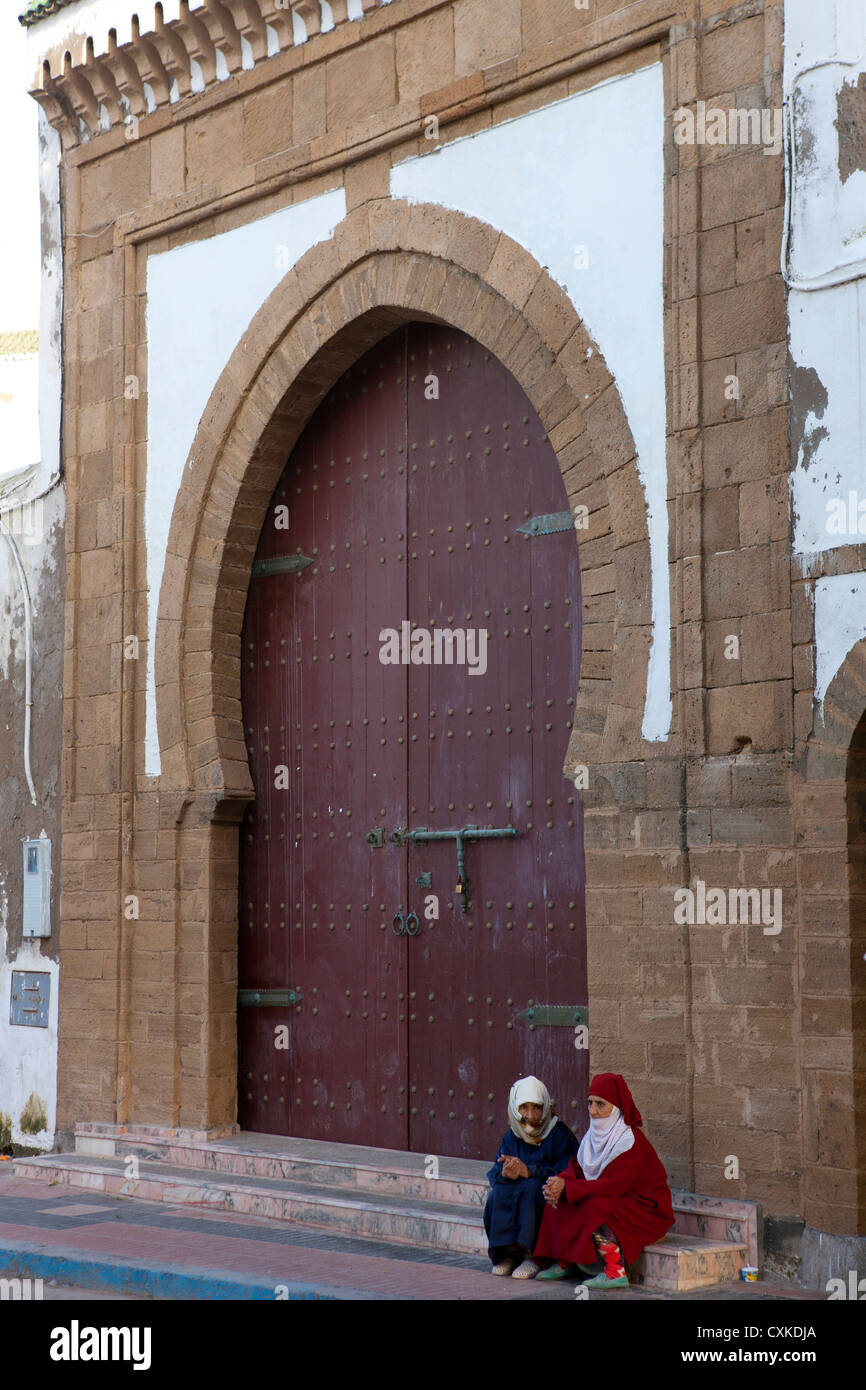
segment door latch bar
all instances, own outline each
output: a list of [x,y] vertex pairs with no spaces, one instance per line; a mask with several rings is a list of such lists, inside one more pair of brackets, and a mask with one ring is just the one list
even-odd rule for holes
[[470,906],[465,861],[465,845],[467,840],[476,840],[514,838],[520,834],[515,827],[499,828],[481,828],[469,825],[459,829],[439,830],[429,830],[423,827],[413,830],[399,828],[391,832],[388,838],[393,843],[403,845],[409,843],[425,843],[456,839],[457,851],[457,882],[455,890],[459,896],[462,911],[467,912]]

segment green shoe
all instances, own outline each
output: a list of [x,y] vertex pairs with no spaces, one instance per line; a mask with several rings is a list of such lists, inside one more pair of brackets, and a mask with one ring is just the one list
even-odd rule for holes
[[569,1267],[563,1268],[558,1264],[553,1264],[547,1269],[538,1273],[537,1278],[541,1280],[556,1280],[564,1278],[568,1276],[570,1272]]
[[613,1279],[609,1278],[603,1273],[592,1278],[583,1281],[583,1287],[591,1289],[601,1289],[606,1290],[629,1287],[629,1281],[626,1275]]

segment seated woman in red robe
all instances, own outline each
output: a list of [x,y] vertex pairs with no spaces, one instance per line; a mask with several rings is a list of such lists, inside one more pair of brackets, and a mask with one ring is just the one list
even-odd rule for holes
[[592,1275],[601,1261],[604,1270],[584,1282],[587,1288],[609,1289],[628,1286],[626,1264],[634,1261],[645,1246],[661,1238],[675,1221],[665,1170],[653,1147],[641,1131],[642,1120],[623,1076],[606,1072],[591,1079],[589,1096],[590,1126],[569,1166],[547,1180],[543,1190],[547,1205],[534,1253],[536,1261],[550,1265],[537,1276],[541,1279],[565,1278],[573,1264]]

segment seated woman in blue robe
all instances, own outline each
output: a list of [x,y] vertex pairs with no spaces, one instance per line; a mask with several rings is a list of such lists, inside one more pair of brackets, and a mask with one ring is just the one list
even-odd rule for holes
[[529,1255],[535,1245],[545,1205],[542,1189],[548,1177],[560,1171],[577,1151],[577,1139],[565,1123],[557,1118],[547,1089],[537,1078],[530,1076],[515,1082],[511,1089],[508,1106],[509,1127],[499,1147],[499,1155],[487,1175],[491,1186],[484,1211],[484,1223],[487,1234],[494,1275],[532,1279],[540,1268]]

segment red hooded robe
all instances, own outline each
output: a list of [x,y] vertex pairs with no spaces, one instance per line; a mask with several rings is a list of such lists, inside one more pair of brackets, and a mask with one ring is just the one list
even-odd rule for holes
[[534,1254],[541,1259],[592,1265],[599,1258],[591,1234],[605,1223],[614,1231],[626,1262],[633,1262],[644,1247],[660,1239],[675,1222],[665,1170],[653,1147],[641,1131],[642,1120],[623,1076],[607,1072],[593,1078],[588,1092],[618,1106],[634,1134],[634,1146],[611,1161],[594,1181],[586,1180],[575,1156],[559,1174],[566,1183],[557,1207],[546,1206]]

